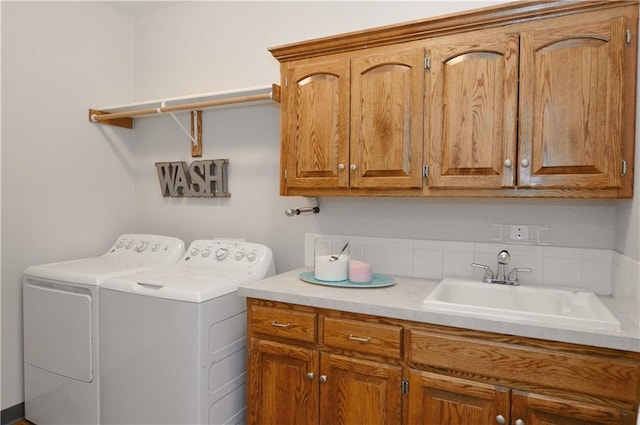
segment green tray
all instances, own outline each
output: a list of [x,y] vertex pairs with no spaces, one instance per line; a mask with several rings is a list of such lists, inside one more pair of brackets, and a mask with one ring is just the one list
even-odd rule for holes
[[313,271],[309,271],[303,272],[299,275],[300,279],[306,282],[315,284],[338,287],[359,288],[374,288],[391,286],[395,284],[395,279],[390,277],[378,274],[373,274],[371,282],[364,283],[356,282],[351,282],[350,280],[336,281],[326,281],[315,279]]

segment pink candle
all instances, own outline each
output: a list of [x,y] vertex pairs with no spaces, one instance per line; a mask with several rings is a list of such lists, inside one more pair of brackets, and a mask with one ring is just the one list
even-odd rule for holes
[[366,283],[371,282],[372,278],[372,266],[369,264],[361,261],[355,260],[349,260],[349,281],[356,283]]

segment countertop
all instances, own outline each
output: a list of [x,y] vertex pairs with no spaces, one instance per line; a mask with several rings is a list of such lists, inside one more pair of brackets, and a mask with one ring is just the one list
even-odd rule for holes
[[640,352],[640,326],[636,323],[621,310],[611,297],[599,297],[607,307],[622,323],[622,331],[586,330],[573,330],[488,319],[466,317],[452,313],[437,313],[424,310],[421,303],[438,284],[439,280],[392,276],[396,281],[396,285],[379,288],[344,288],[307,283],[299,279],[300,273],[311,269],[299,268],[258,281],[242,284],[237,292],[241,296],[269,300],[386,317],[425,323],[492,332],[556,341],[581,344],[629,351]]

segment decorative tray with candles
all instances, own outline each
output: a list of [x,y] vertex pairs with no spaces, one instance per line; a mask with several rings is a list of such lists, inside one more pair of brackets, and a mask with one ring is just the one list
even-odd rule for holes
[[375,288],[395,285],[395,279],[390,277],[374,273],[371,276],[371,281],[367,282],[354,282],[350,280],[331,281],[319,280],[315,278],[314,271],[308,271],[300,273],[299,277],[300,279],[306,282],[315,284],[340,287],[359,288]]

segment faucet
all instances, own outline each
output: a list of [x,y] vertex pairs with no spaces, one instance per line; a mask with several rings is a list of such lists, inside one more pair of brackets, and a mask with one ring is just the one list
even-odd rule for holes
[[471,266],[485,270],[483,281],[487,283],[498,284],[503,284],[517,286],[519,285],[518,272],[532,272],[532,268],[513,268],[507,275],[506,271],[506,267],[509,263],[510,259],[510,255],[507,250],[503,250],[498,253],[497,261],[498,259],[497,271],[495,274],[489,266],[472,262]]

